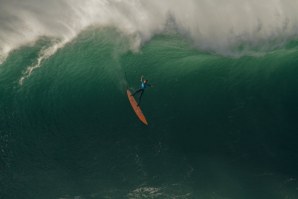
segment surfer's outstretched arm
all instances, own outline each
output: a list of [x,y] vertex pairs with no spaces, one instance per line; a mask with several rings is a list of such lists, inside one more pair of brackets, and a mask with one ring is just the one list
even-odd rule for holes
[[143,82],[143,78],[144,76],[142,74],[141,79],[140,81]]

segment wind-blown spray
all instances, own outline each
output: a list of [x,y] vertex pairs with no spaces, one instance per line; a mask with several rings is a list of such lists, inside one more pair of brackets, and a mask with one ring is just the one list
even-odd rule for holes
[[90,25],[107,26],[112,26],[117,28],[134,39],[133,47],[138,48],[141,43],[148,40],[155,34],[164,31],[169,20],[173,21],[177,30],[188,37],[195,42],[195,46],[201,49],[210,51],[226,55],[232,54],[239,50],[262,48],[266,51],[278,46],[288,40],[297,38],[298,30],[298,1],[286,0],[282,1],[276,0],[230,0],[226,1],[214,0],[190,0],[186,2],[181,0],[166,0],[162,1],[156,0],[131,0],[127,1],[117,0],[93,0],[87,1],[73,0],[69,1],[63,0],[44,1],[30,0],[22,1],[18,2],[14,1],[0,0],[0,58],[2,62],[10,51],[22,45],[35,41],[41,36],[56,37],[65,41],[69,41]]

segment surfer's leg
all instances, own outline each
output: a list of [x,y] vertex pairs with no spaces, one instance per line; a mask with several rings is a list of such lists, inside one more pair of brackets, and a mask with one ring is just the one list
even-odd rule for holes
[[133,93],[132,96],[133,96],[138,93],[142,91],[142,89],[139,89]]
[[137,106],[139,106],[141,101],[142,96],[144,92],[144,90],[142,88],[141,91],[138,102]]

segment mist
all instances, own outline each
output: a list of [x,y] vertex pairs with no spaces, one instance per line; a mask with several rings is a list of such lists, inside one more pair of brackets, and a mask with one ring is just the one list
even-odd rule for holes
[[297,39],[298,31],[298,1],[294,0],[211,0],[190,0],[186,1],[178,0],[93,0],[86,1],[74,0],[53,0],[49,1],[35,0],[0,0],[0,60],[5,58],[9,52],[23,45],[27,45],[36,41],[42,36],[57,38],[62,42],[66,43],[74,38],[82,31],[92,25],[101,27],[112,26],[133,39],[132,48],[139,48],[141,44],[149,40],[155,35],[164,32],[170,24],[177,32],[191,40],[198,49],[209,51],[225,55],[234,54],[240,47],[249,49],[260,48],[266,50],[270,50],[276,46],[279,46],[292,39]]

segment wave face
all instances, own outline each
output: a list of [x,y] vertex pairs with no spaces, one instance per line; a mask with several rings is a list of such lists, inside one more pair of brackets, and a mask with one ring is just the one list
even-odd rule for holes
[[[166,33],[155,37],[138,52],[130,52],[131,38],[112,28],[91,28],[79,35],[76,39],[57,50],[55,54],[45,59],[28,75],[27,70],[38,63],[43,51],[51,46],[53,41],[49,38],[41,38],[35,45],[25,46],[13,52],[0,67],[0,111],[0,158],[1,198],[17,199],[22,198],[42,199],[53,198],[211,198],[217,199],[228,198],[234,199],[297,198],[297,122],[297,84],[298,44],[294,41],[288,43],[285,47],[261,56],[244,56],[240,58],[229,58],[195,50],[189,40],[176,33]],[[131,108],[125,93],[126,85],[133,90],[138,88],[140,74],[144,74],[155,87],[146,90],[141,106],[150,124],[147,128],[140,123]]]
[[[297,22],[296,1],[285,0],[239,1],[200,0],[183,2],[177,0],[125,1],[91,0],[86,3],[76,0],[66,1],[41,1],[27,0],[23,2],[0,0],[0,97],[0,198],[15,199],[25,198],[38,199],[79,199],[126,198],[130,199],[145,198],[170,199],[174,198],[195,199],[265,199],[298,198],[297,168],[298,164],[297,134],[298,96],[297,90],[298,58]],[[138,120],[129,104],[125,91],[128,86],[132,90],[139,88],[139,79],[142,74],[155,86],[145,91],[141,106],[150,124],[146,128]]]

